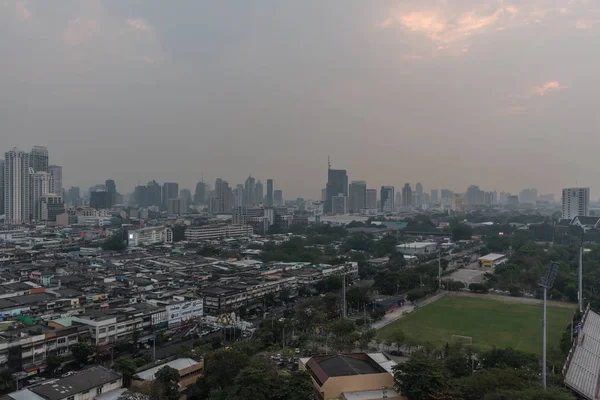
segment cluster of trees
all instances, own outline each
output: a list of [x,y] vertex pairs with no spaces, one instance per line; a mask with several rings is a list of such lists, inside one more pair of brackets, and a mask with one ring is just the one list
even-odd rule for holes
[[110,251],[124,251],[127,247],[124,240],[126,233],[125,231],[119,231],[104,241],[101,246],[103,250]]
[[403,293],[419,287],[427,294],[437,290],[438,284],[438,262],[432,262],[425,264],[421,264],[411,268],[402,269],[398,268],[389,268],[376,274],[374,280],[374,284],[382,294],[391,295],[398,293]]
[[394,372],[395,384],[409,400],[533,400],[575,400],[574,396],[560,387],[557,375],[550,375],[550,386],[546,392],[540,385],[539,372],[539,360],[535,355],[511,349],[495,349],[473,354],[469,348],[464,348],[459,342],[439,350],[422,349],[412,353],[411,358],[405,363],[396,365]]

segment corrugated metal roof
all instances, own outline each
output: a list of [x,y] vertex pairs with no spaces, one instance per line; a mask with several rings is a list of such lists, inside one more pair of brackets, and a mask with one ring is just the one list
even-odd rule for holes
[[142,371],[136,374],[140,379],[148,381],[152,381],[155,379],[155,375],[162,367],[168,366],[175,369],[179,371],[192,366],[198,364],[196,361],[190,358],[180,358],[144,371]]
[[565,384],[588,399],[593,400],[599,399],[598,394],[598,384],[600,373],[600,315],[588,310],[580,331],[578,335],[575,347],[572,350],[565,376]]

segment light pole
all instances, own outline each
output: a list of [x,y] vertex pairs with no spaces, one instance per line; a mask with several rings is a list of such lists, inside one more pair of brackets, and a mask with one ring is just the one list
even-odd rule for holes
[[578,277],[578,302],[579,312],[581,313],[583,312],[583,308],[582,275],[582,268],[583,248],[583,244],[586,231],[583,228],[583,232],[581,236],[581,239],[579,251]]
[[543,289],[543,308],[542,331],[543,352],[542,355],[542,383],[545,391],[547,385],[546,372],[546,360],[547,326],[547,290],[552,287],[558,271],[558,264],[552,261],[546,268],[542,276],[538,285]]

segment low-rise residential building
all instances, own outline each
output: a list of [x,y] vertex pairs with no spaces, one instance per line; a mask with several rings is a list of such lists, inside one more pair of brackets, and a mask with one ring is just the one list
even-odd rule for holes
[[133,382],[133,387],[143,390],[143,388],[149,386],[154,381],[156,373],[162,368],[167,366],[176,370],[179,372],[180,379],[178,384],[181,391],[196,382],[204,372],[204,360],[196,361],[190,358],[180,358],[169,362],[161,364],[147,370],[141,371],[136,374],[139,379]]
[[173,233],[172,229],[164,226],[152,226],[128,231],[128,242],[129,246],[133,246],[150,245],[160,243],[173,243]]
[[251,236],[253,233],[253,228],[249,225],[240,225],[218,224],[213,225],[193,226],[187,228],[185,232],[185,238],[189,241],[199,241],[235,237]]

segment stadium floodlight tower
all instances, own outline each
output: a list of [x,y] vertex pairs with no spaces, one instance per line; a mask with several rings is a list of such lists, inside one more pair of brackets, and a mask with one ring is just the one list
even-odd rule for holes
[[558,264],[551,261],[549,265],[546,267],[538,285],[543,289],[543,308],[542,331],[542,343],[543,347],[542,358],[542,383],[545,391],[547,385],[546,374],[546,361],[547,327],[547,290],[552,287],[558,271]]

